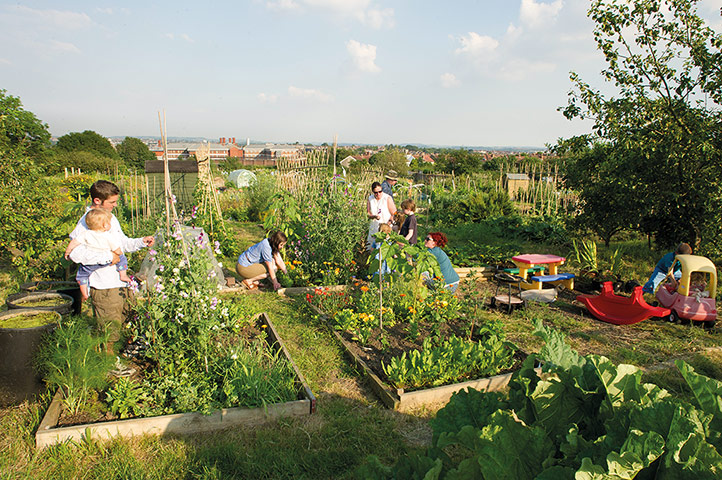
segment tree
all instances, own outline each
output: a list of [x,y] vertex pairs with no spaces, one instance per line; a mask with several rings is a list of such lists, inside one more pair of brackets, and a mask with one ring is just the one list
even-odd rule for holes
[[408,167],[406,161],[406,156],[401,151],[396,148],[390,148],[377,153],[370,157],[369,162],[370,164],[382,169],[385,172],[389,170],[395,170],[400,175],[406,175],[408,171]]
[[459,149],[442,152],[437,157],[437,165],[440,170],[447,172],[452,172],[458,175],[473,173],[479,171],[481,166],[481,156],[468,150]]
[[719,132],[722,123],[718,108],[722,100],[720,68],[722,37],[706,25],[696,12],[696,0],[594,0],[588,14],[596,22],[594,36],[600,50],[604,53],[607,66],[601,73],[606,81],[613,82],[617,90],[616,97],[609,98],[582,81],[576,73],[570,74],[574,84],[567,106],[561,109],[567,118],[590,118],[594,120],[593,131],[599,141],[608,145],[614,155],[599,159],[598,168],[628,184],[628,207],[640,211],[639,229],[654,236],[660,246],[669,247],[681,241],[704,245],[704,249],[722,251],[722,182],[722,139]]
[[0,154],[12,153],[25,154],[32,156],[37,156],[43,153],[50,144],[50,135],[47,124],[42,123],[34,114],[23,109],[20,99],[7,94],[6,90],[0,88]]
[[58,150],[68,152],[80,151],[93,152],[100,156],[107,157],[112,159],[119,160],[120,158],[117,152],[108,139],[100,135],[93,131],[87,130],[81,133],[74,132],[65,135],[59,138],[56,147]]
[[120,157],[124,162],[127,167],[141,170],[145,170],[145,162],[156,160],[156,155],[150,151],[147,145],[140,139],[132,137],[125,137],[125,139],[118,145],[117,150]]
[[592,141],[588,135],[570,139],[556,147],[555,152],[563,156],[572,155],[575,159],[566,167],[565,178],[565,186],[580,192],[581,211],[572,220],[580,230],[590,230],[599,235],[608,247],[613,236],[621,231],[638,227],[640,222],[640,208],[630,208],[629,199],[634,195],[633,188],[627,181],[629,177],[618,175],[618,171],[624,169],[626,165],[635,161],[625,156],[630,153],[623,149],[617,149],[611,144],[597,142],[590,146],[588,142]]

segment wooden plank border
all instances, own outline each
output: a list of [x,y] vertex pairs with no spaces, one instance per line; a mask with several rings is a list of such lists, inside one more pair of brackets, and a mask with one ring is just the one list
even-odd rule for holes
[[37,448],[42,448],[65,441],[79,441],[84,436],[100,439],[107,439],[117,436],[125,437],[149,434],[153,435],[176,434],[183,435],[215,431],[232,427],[244,427],[256,425],[284,417],[298,417],[313,414],[316,409],[316,399],[305,379],[291,358],[277,331],[266,314],[262,313],[257,318],[260,327],[265,324],[269,342],[276,351],[280,351],[292,367],[296,375],[299,389],[298,400],[268,405],[264,407],[239,407],[217,410],[209,415],[193,412],[88,424],[65,427],[57,427],[61,409],[61,393],[58,389],[45,415],[41,421],[35,436]]
[[500,391],[507,387],[511,379],[513,372],[437,387],[422,389],[409,392],[405,392],[401,389],[396,389],[382,381],[360,357],[354,353],[349,342],[344,339],[341,334],[330,325],[328,315],[309,303],[312,310],[326,320],[329,327],[334,335],[342,345],[347,355],[361,371],[368,380],[371,387],[383,404],[389,408],[400,411],[407,411],[414,408],[448,401],[454,393],[469,388],[484,391]]

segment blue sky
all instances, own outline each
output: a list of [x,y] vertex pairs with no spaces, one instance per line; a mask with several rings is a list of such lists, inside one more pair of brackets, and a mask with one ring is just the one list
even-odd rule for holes
[[[0,86],[48,125],[53,136],[90,129],[107,136],[158,136],[158,112],[166,111],[168,136],[232,137],[273,142],[331,142],[336,133],[340,142],[496,146],[539,146],[589,131],[589,123],[567,120],[555,109],[566,104],[572,69],[594,87],[602,87],[603,60],[592,39],[593,24],[585,16],[590,0],[266,0],[190,2],[178,1],[0,1]],[[720,0],[701,0],[698,9],[716,30],[720,32]]]

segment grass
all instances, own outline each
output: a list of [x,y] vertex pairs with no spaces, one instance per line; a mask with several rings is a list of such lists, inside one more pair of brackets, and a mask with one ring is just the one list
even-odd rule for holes
[[[161,437],[149,436],[100,442],[86,439],[73,444],[64,443],[39,452],[34,449],[34,433],[49,403],[48,398],[0,409],[0,479],[90,478],[107,479],[204,479],[299,478],[318,479],[353,478],[353,469],[370,454],[379,456],[383,463],[390,464],[402,454],[421,450],[430,445],[431,433],[428,421],[435,411],[423,409],[405,414],[384,409],[345,358],[342,349],[324,323],[318,320],[301,299],[282,298],[270,293],[252,293],[235,297],[254,310],[268,312],[295,362],[317,397],[317,412],[309,417],[288,419],[264,426],[189,436]],[[565,332],[571,345],[580,352],[605,355],[617,363],[632,363],[643,368],[645,381],[656,383],[679,397],[692,400],[691,395],[673,363],[673,359],[682,358],[703,374],[722,381],[722,331],[719,326],[710,334],[698,328],[648,320],[635,325],[618,327],[594,320],[568,297],[563,296],[553,305],[531,305],[510,315],[481,306],[481,319],[503,323],[508,338],[529,353],[539,351],[543,342],[533,334],[533,319],[540,318],[545,323]],[[641,280],[651,269],[657,256],[638,242],[623,242],[625,267],[632,277]],[[263,231],[255,225],[230,224],[229,228],[245,247],[262,239]],[[0,265],[0,295],[15,293],[20,282],[11,274],[11,265]],[[524,250],[566,254],[539,246],[522,245]],[[603,261],[616,248],[614,243],[609,250],[599,247],[599,254]],[[235,259],[223,259],[224,265],[232,271]],[[454,237],[453,241],[464,242],[462,237]],[[494,288],[489,284],[482,284],[482,288]]]
[[430,413],[422,411],[410,416],[382,408],[344,360],[340,347],[326,327],[298,300],[283,298],[271,293],[256,293],[241,296],[237,299],[251,308],[268,312],[296,363],[317,397],[317,413],[308,417],[289,419],[265,426],[189,436],[116,439],[109,442],[83,441],[74,444],[64,443],[39,452],[34,449],[34,433],[47,406],[47,399],[0,410],[0,478],[126,478],[149,479],[188,478],[197,479],[244,478],[352,478],[352,470],[371,453],[390,464],[400,453],[423,449],[430,441],[430,430],[427,423]]

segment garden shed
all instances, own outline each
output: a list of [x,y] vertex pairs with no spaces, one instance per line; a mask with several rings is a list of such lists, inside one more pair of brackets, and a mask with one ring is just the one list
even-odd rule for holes
[[506,173],[506,184],[508,193],[511,198],[515,198],[516,193],[521,190],[526,190],[529,186],[530,179],[528,175],[524,173]]
[[231,172],[228,176],[227,180],[232,183],[238,188],[244,187],[248,187],[256,181],[256,175],[252,172],[248,170],[244,169],[239,169]]

